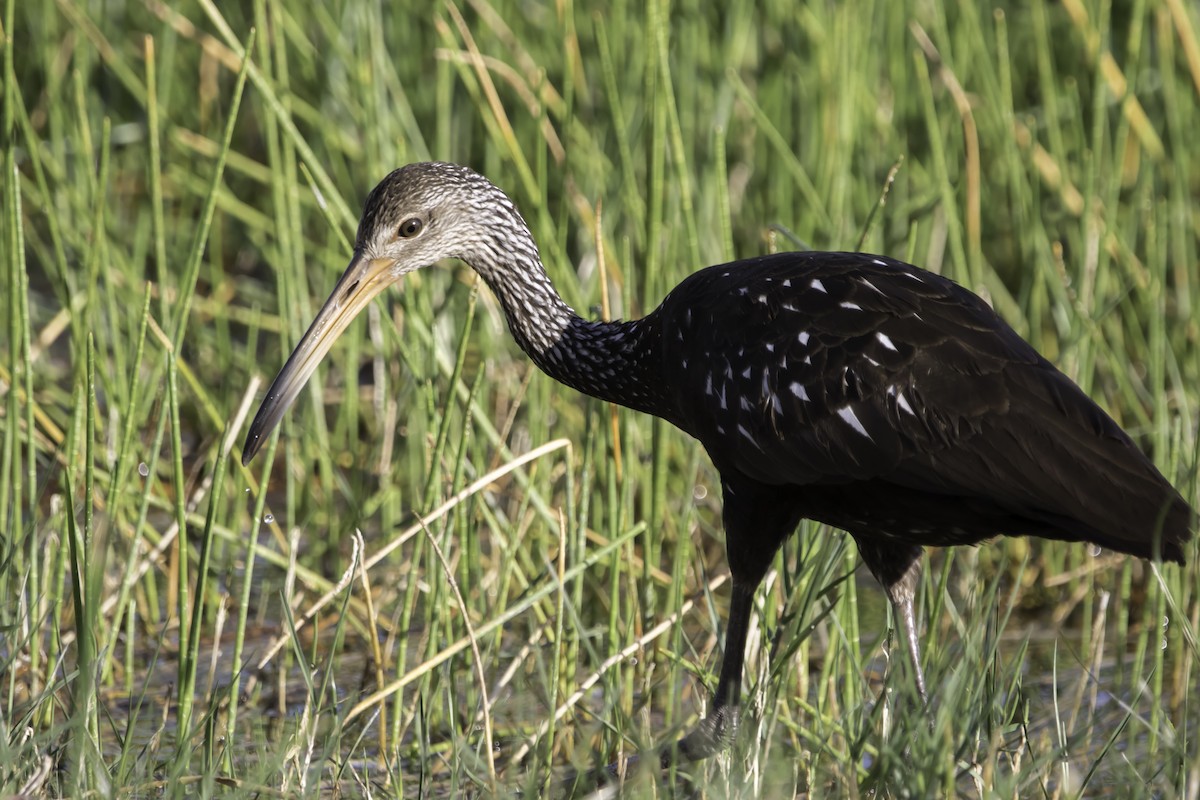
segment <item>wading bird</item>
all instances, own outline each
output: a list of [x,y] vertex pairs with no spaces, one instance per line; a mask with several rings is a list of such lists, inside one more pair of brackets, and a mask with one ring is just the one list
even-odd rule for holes
[[711,713],[673,748],[682,760],[700,759],[727,746],[737,729],[744,653],[754,593],[779,547],[805,517],[851,533],[866,565],[886,591],[906,640],[919,692],[926,696],[912,602],[923,546],[973,545],[1001,534],[1087,542],[1140,557],[1183,562],[1194,511],[1116,423],[997,316],[983,300],[946,278],[888,258],[856,253],[789,252],[709,267],[687,277],[646,318],[628,321],[584,321],[560,298],[547,276],[530,230],[508,195],[467,167],[423,162],[393,171],[368,195],[349,267],[274,381],[249,430],[242,461],[248,464],[338,335],[372,298],[407,273],[450,257],[472,266],[500,300],[514,339],[544,373],[583,393],[665,419],[702,442],[720,475],[732,591],[724,655]]

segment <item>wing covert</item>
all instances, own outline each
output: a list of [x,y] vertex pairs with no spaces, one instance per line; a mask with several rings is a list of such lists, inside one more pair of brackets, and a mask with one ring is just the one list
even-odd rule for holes
[[658,312],[675,333],[664,336],[664,369],[681,391],[680,416],[688,430],[703,442],[720,470],[731,468],[768,483],[824,483],[862,480],[895,473],[910,454],[942,450],[979,430],[980,419],[1008,409],[1008,390],[1002,372],[1011,365],[1037,366],[1041,359],[985,303],[948,280],[895,261],[852,254],[785,254],[754,260],[742,266],[716,266],[695,274],[667,298]]

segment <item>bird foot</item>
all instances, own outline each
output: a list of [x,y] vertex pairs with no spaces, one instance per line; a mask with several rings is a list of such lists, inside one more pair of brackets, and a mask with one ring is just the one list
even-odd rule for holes
[[688,763],[702,760],[730,749],[736,740],[740,724],[740,705],[725,705],[716,708],[713,713],[700,721],[695,728],[676,743],[663,749],[660,753],[660,761],[662,768],[666,769],[673,763]]
[[[660,748],[656,752],[660,769],[666,770],[672,766],[700,761],[730,749],[736,740],[740,725],[740,707],[735,705],[724,705],[716,708],[711,715],[701,720],[696,727],[678,741]],[[633,754],[605,767],[594,769],[585,774],[573,774],[562,782],[564,786],[576,787],[589,785],[603,787],[617,784],[639,766],[645,754]]]

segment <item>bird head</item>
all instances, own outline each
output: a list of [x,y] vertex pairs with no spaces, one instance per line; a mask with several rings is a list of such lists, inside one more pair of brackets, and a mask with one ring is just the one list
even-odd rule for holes
[[[510,199],[486,179],[467,168],[452,164],[435,162],[412,164],[393,171],[372,190],[366,201],[350,263],[272,384],[251,425],[243,451],[243,465],[250,461],[285,413],[332,344],[371,300],[406,274],[447,258],[458,258],[483,266],[491,261],[489,254],[513,243],[497,241],[497,226],[488,222],[499,213],[509,213],[521,219]],[[527,230],[522,219],[520,228]]]

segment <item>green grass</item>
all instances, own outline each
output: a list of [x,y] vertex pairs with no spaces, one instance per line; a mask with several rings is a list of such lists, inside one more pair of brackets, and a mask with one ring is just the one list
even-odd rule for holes
[[[537,373],[510,340],[496,301],[461,263],[410,277],[349,330],[251,469],[236,461],[249,414],[346,262],[362,197],[392,167],[429,157],[468,163],[507,190],[527,217],[561,293],[587,315],[640,316],[697,266],[782,248],[864,249],[907,259],[971,286],[1117,418],[1194,504],[1198,494],[1200,162],[1200,13],[1184,0],[1018,5],[854,3],[609,3],[600,12],[572,3],[373,4],[88,2],[5,2],[4,16],[0,386],[0,792],[96,797],[357,795],[419,797],[562,792],[558,779],[678,734],[702,715],[715,679],[727,599],[716,473],[693,441],[662,424],[582,398]],[[667,776],[633,775],[628,796],[766,796],[1195,797],[1200,789],[1200,560],[1163,568],[1078,546],[1014,539],[930,557],[919,600],[934,709],[922,714],[903,662],[884,680],[885,605],[844,534],[805,523],[761,591],[747,674],[748,718],[735,754]]]

